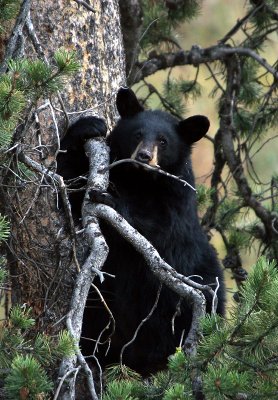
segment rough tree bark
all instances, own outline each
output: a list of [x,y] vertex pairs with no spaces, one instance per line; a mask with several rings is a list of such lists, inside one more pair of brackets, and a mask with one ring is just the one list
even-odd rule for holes
[[[2,73],[6,70],[8,58],[15,58],[19,55],[30,58],[40,58],[51,64],[54,51],[61,47],[76,51],[81,64],[80,71],[65,87],[57,97],[41,99],[36,106],[27,108],[25,119],[18,128],[14,139],[10,169],[16,171],[20,162],[34,172],[23,182],[7,168],[4,180],[7,190],[1,192],[6,214],[11,218],[11,239],[9,245],[9,266],[11,274],[13,304],[26,304],[32,308],[37,320],[36,328],[52,334],[62,329],[66,325],[78,342],[80,337],[82,316],[92,274],[87,274],[88,281],[79,300],[85,303],[79,309],[78,319],[72,312],[71,303],[77,273],[81,268],[84,261],[84,253],[88,250],[86,238],[88,229],[79,231],[57,206],[59,189],[65,192],[63,179],[55,174],[55,159],[59,149],[60,140],[70,119],[76,117],[75,112],[89,112],[104,117],[109,128],[114,125],[116,116],[114,104],[118,88],[125,83],[125,66],[118,1],[95,0],[91,6],[82,1],[38,1],[24,0],[10,40],[1,61]],[[67,385],[59,385],[54,398],[75,399],[76,357],[63,361],[60,370],[62,384],[67,380]],[[91,373],[81,354],[77,353],[78,361],[87,376],[89,398],[97,398]],[[84,266],[88,271],[92,268],[88,263]]]
[[38,319],[38,326],[51,332],[60,329],[68,310],[74,281],[83,250],[83,234],[76,235],[63,213],[58,211],[57,204],[58,186],[64,183],[50,172],[55,170],[55,156],[59,150],[59,139],[62,135],[66,120],[71,118],[71,112],[87,110],[105,118],[109,127],[113,125],[115,118],[115,95],[119,87],[125,83],[125,67],[119,16],[118,1],[107,1],[95,0],[91,8],[85,2],[69,1],[36,1],[24,0],[20,11],[21,31],[17,30],[13,36],[16,42],[11,48],[10,58],[19,53],[27,57],[42,58],[50,63],[55,50],[62,46],[70,50],[76,50],[81,64],[80,73],[66,85],[59,98],[42,99],[35,109],[29,109],[24,122],[19,128],[14,143],[13,157],[11,162],[15,168],[20,161],[32,168],[34,174],[24,184],[8,171],[5,178],[9,188],[4,195],[6,213],[11,217],[10,266],[12,282],[12,302],[31,305]]

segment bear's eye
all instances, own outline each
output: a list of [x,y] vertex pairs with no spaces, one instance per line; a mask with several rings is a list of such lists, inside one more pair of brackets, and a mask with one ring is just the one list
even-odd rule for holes
[[137,132],[136,134],[135,132],[135,137],[138,141],[142,139],[142,133],[141,132]]
[[161,136],[158,138],[158,141],[161,146],[165,146],[167,143],[167,141],[165,137]]

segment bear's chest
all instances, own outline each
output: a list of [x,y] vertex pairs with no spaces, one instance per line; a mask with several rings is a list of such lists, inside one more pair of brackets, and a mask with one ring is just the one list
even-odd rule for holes
[[143,191],[139,192],[135,191],[126,190],[119,193],[119,200],[116,209],[126,220],[158,249],[163,249],[172,248],[180,243],[184,238],[188,229],[189,220],[186,216],[187,212],[186,205],[183,198],[179,198],[175,196],[167,196],[158,190]]

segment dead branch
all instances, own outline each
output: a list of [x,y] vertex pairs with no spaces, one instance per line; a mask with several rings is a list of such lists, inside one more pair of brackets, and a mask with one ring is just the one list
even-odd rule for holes
[[77,4],[81,5],[88,10],[94,13],[96,12],[88,3],[82,0],[74,0]]
[[[187,300],[191,304],[193,304],[193,315],[191,328],[188,336],[190,344],[190,353],[195,352],[200,333],[199,319],[205,315],[205,298],[201,291],[194,288],[196,283],[187,278],[187,283],[184,282],[183,276],[176,271],[160,257],[157,251],[146,239],[112,208],[105,205],[99,204],[95,206],[96,216],[111,224],[118,232],[123,237],[130,243],[131,243],[138,252],[141,253],[153,274],[164,284],[179,295]],[[188,285],[192,282],[192,286]]]
[[53,400],[57,400],[58,399],[61,388],[64,382],[68,377],[69,376],[74,373],[74,377],[76,378],[77,374],[79,371],[81,367],[80,366],[78,367],[68,371],[61,379],[60,377],[60,382],[58,387],[54,395]]
[[151,171],[156,172],[178,181],[184,184],[184,186],[189,186],[192,190],[196,192],[196,190],[193,186],[183,179],[175,175],[169,173],[160,168],[158,165],[154,167],[150,165],[143,163],[133,159],[123,159],[114,162],[109,165],[105,170],[109,170],[116,166],[117,166],[124,163],[133,163]]
[[[108,254],[108,247],[102,234],[94,211],[95,206],[89,201],[85,201],[83,209],[83,220],[84,232],[90,252],[77,277],[71,301],[70,310],[67,319],[67,326],[77,343],[79,343],[82,326],[83,316],[87,298],[91,284],[98,271],[101,270]],[[90,171],[88,181],[88,187],[86,197],[88,200],[88,190],[94,188],[100,190],[107,190],[108,182],[108,173],[99,174],[98,171],[105,168],[109,161],[108,148],[103,140],[94,139],[87,142],[85,146],[86,153],[90,154]],[[94,380],[86,361],[79,350],[77,356],[78,361],[86,374],[88,385],[92,399],[98,400],[94,387]],[[77,357],[73,356],[62,361],[60,368],[60,376],[64,376],[67,372],[75,367]],[[70,398],[74,395],[74,385],[73,378],[69,378],[70,382],[64,390],[62,399],[66,400]]]
[[238,67],[238,63],[236,59],[233,59],[226,65],[227,69],[227,82],[226,93],[223,97],[223,101],[220,113],[220,119],[221,141],[224,156],[231,172],[236,182],[242,197],[246,205],[253,209],[258,218],[262,221],[264,225],[269,238],[272,238],[274,233],[272,227],[271,221],[272,219],[271,212],[266,209],[254,196],[247,180],[245,174],[240,156],[240,154],[236,154],[233,141],[235,130],[233,123],[233,115],[236,104],[236,96],[240,86],[240,71]]
[[[198,342],[202,334],[200,324],[200,319],[205,316],[206,301],[202,291],[195,289],[196,283],[178,273],[160,257],[156,249],[137,231],[114,210],[108,206],[99,204],[95,206],[96,216],[111,224],[119,233],[123,237],[134,246],[137,251],[141,253],[151,271],[159,280],[159,281],[167,286],[192,305],[192,321],[189,333],[184,342],[183,347],[186,354],[190,357],[196,356]],[[194,368],[194,375],[192,381],[193,391],[199,394],[202,390],[202,384],[201,377],[197,368]],[[187,284],[183,281],[187,279]]]
[[147,316],[143,319],[142,320],[136,329],[134,334],[131,340],[124,345],[121,350],[120,357],[120,365],[122,368],[123,364],[123,354],[126,348],[130,345],[135,341],[139,331],[144,324],[144,323],[148,321],[157,307],[162,287],[162,285],[161,283],[158,289],[155,301],[150,311]]
[[186,51],[182,50],[175,53],[166,53],[153,56],[153,52],[150,58],[142,62],[137,63],[137,69],[134,80],[134,83],[136,83],[150,75],[151,75],[160,70],[163,70],[167,68],[172,68],[176,66],[191,65],[196,66],[219,60],[224,61],[232,56],[236,54],[250,57],[257,61],[265,70],[269,72],[278,80],[278,71],[270,65],[266,60],[250,48],[238,47],[234,47],[219,45],[212,46],[204,49],[197,45],[193,45],[190,51]]

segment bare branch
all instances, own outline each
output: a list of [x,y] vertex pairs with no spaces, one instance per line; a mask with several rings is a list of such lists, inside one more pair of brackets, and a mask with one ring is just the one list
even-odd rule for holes
[[68,371],[67,372],[64,376],[60,378],[60,381],[57,389],[54,395],[53,400],[57,400],[62,386],[64,382],[68,377],[69,376],[74,373],[74,377],[76,378],[77,374],[79,371],[81,367],[80,366],[78,367]]
[[[74,338],[79,344],[82,326],[83,316],[87,298],[91,284],[96,274],[96,271],[101,270],[108,254],[108,247],[100,230],[94,211],[95,206],[89,201],[85,202],[83,209],[83,225],[85,229],[84,233],[89,247],[90,252],[77,277],[71,301],[70,311],[67,320],[67,326]],[[88,189],[86,195],[88,199],[88,190],[94,188],[107,190],[108,182],[108,173],[100,174],[97,172],[104,169],[108,163],[109,158],[107,146],[103,140],[94,139],[87,142],[85,146],[86,153],[90,154],[90,171],[88,181]],[[77,351],[77,357],[78,361],[85,372],[92,399],[96,400],[98,398],[95,392],[93,376],[85,360],[80,351]],[[63,360],[60,367],[60,375],[64,375],[69,370],[75,367],[76,357],[70,357]],[[74,386],[72,381],[65,390],[63,394],[63,399],[66,400],[73,394]]]
[[[192,323],[188,337],[187,344],[188,342],[187,350],[188,354],[194,354],[196,350],[196,346],[200,335],[200,318],[205,315],[205,307],[206,303],[205,298],[201,291],[195,289],[196,283],[180,274],[176,271],[160,257],[156,249],[136,230],[115,211],[109,206],[99,204],[95,206],[96,216],[111,224],[128,242],[132,244],[137,251],[141,253],[153,274],[164,284],[180,296],[186,299],[192,305],[193,309]],[[187,280],[187,284],[184,282],[184,278]],[[192,283],[192,287],[188,285]]]
[[223,61],[235,54],[247,56],[253,58],[277,79],[278,79],[278,72],[267,61],[254,51],[248,48],[238,47],[222,46],[218,45],[203,49],[197,45],[193,45],[190,51],[179,51],[175,53],[166,53],[154,56],[153,53],[151,58],[137,64],[137,71],[134,79],[134,83],[138,82],[144,78],[160,70],[162,70],[176,66],[189,65],[197,66],[201,64],[207,63],[219,60]]
[[135,341],[139,331],[144,324],[144,323],[148,321],[157,307],[162,287],[162,285],[161,283],[158,289],[155,301],[150,311],[146,317],[142,320],[136,329],[134,334],[131,340],[124,345],[121,350],[120,357],[120,364],[122,368],[123,362],[123,354],[126,348],[130,345]]
[[34,48],[40,59],[44,60],[47,64],[49,64],[44,52],[41,44],[39,41],[31,19],[30,11],[29,11],[26,18],[26,28],[29,36]]
[[88,10],[94,13],[96,12],[88,3],[82,0],[74,0],[77,4],[81,5],[87,9]]
[[[92,372],[87,363],[81,352],[78,347],[76,351],[77,359],[81,367],[85,374],[87,379],[87,383],[90,395],[91,395],[92,400],[98,400],[98,397],[95,388],[93,376]],[[72,336],[75,337],[76,333],[76,327],[73,327],[72,322],[73,310],[71,310],[68,316],[67,323],[67,327]],[[75,392],[74,388],[75,380],[71,378],[71,385],[72,389],[73,389],[71,393]],[[67,393],[65,399],[68,399],[68,395]],[[72,357],[74,361],[75,361],[75,357]]]
[[189,186],[192,190],[196,192],[196,190],[193,186],[183,179],[175,175],[169,173],[161,169],[158,165],[155,167],[152,166],[138,161],[133,159],[121,159],[123,160],[119,160],[112,163],[107,167],[106,166],[106,170],[109,170],[118,165],[125,163],[133,163],[139,165],[145,169],[161,174],[178,181],[184,184],[184,186]]

